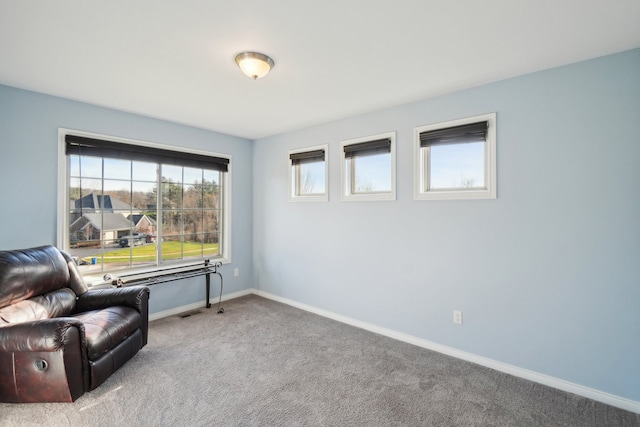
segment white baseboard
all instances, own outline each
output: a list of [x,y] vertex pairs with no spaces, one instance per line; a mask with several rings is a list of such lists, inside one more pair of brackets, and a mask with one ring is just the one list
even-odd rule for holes
[[259,290],[251,289],[246,293],[251,293],[338,321],[353,326],[372,332],[444,354],[481,365],[502,372],[532,381],[626,410],[640,414],[640,402],[635,401],[539,373],[484,357],[402,333],[311,306]]
[[[190,311],[205,307],[207,301],[203,300],[191,304],[185,305],[154,313],[149,315],[149,321],[152,321]],[[250,289],[222,295],[222,301],[224,301],[255,293],[254,289]],[[217,308],[218,298],[216,297],[210,299],[211,309]]]

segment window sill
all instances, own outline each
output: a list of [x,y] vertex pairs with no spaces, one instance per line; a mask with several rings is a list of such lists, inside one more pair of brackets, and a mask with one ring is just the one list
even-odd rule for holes
[[369,194],[351,194],[342,196],[341,200],[347,202],[370,201],[395,201],[396,199],[395,193],[371,193]]
[[414,194],[414,200],[467,200],[490,199],[497,199],[495,191],[491,191],[484,189],[480,190],[470,190],[446,191],[448,190],[440,191],[433,191]]

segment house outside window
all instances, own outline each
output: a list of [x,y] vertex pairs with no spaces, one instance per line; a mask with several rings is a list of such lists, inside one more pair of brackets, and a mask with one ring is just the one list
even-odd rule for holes
[[83,133],[60,129],[59,163],[60,169],[59,185],[61,197],[58,233],[58,245],[73,256],[84,276],[117,271],[156,268],[163,265],[179,265],[200,262],[205,259],[223,260],[228,257],[228,182],[229,157],[193,150],[169,149],[165,146]]

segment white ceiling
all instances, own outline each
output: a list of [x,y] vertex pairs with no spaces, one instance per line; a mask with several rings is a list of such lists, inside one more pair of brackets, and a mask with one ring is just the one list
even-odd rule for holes
[[[0,0],[0,83],[252,139],[268,136],[434,96],[439,94],[633,48],[640,47],[640,0],[168,0]],[[241,74],[234,61],[235,54],[247,50],[263,52],[273,58],[276,66],[265,78],[254,81]]]

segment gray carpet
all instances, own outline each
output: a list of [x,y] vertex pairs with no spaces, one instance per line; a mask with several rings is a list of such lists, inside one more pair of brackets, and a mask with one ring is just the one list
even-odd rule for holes
[[0,426],[46,425],[51,426],[445,426],[640,426],[640,415],[625,411],[365,331],[256,296],[248,296],[224,302],[225,314],[216,314],[214,308],[183,318],[176,316],[151,322],[148,346],[94,391],[86,394],[72,404],[0,404]]

